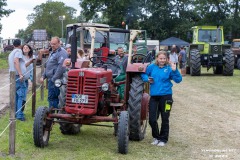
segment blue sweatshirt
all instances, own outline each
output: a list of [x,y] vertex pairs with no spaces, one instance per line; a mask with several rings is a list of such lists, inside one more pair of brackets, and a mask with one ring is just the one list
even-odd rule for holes
[[153,77],[153,83],[150,83],[150,96],[159,96],[172,94],[172,87],[173,85],[171,81],[172,80],[177,83],[179,83],[182,81],[182,77],[180,73],[177,68],[174,72],[171,68],[170,65],[166,65],[162,68],[153,63],[149,65],[146,70],[146,73],[141,74],[141,76],[144,82],[148,82],[148,77]]

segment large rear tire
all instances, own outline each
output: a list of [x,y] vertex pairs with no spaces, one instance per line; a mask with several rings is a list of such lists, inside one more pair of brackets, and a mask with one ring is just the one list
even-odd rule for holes
[[233,52],[229,49],[226,49],[225,52],[225,65],[223,67],[223,75],[226,76],[233,76],[234,68],[234,56]]
[[[80,131],[81,124],[77,124],[67,123],[62,122],[58,124],[60,124],[60,129],[62,134],[78,134]],[[66,95],[67,87],[66,85],[62,85],[60,88],[59,103],[59,108],[65,107],[66,101]],[[67,84],[68,78],[68,74],[66,71],[63,75],[63,76],[62,80],[63,84]],[[60,111],[60,113],[64,113],[66,112]]]
[[195,49],[191,49],[193,50],[190,50],[190,72],[191,76],[200,76],[201,72],[201,56],[199,50]]
[[142,102],[141,104],[143,97],[144,83],[139,75],[135,75],[132,79],[132,82],[130,87],[128,103],[128,111],[130,119],[130,134],[129,136],[130,140],[134,140],[139,141],[143,139],[144,139],[145,134],[147,125],[147,119],[142,120],[141,117],[147,117],[141,115],[142,111]]
[[35,146],[42,148],[43,148],[48,145],[49,137],[50,137],[50,133],[52,122],[52,120],[48,120],[47,117],[49,113],[49,109],[46,107],[39,107],[36,112],[34,120],[33,129],[33,137]]
[[128,152],[129,135],[129,115],[127,111],[122,111],[120,114],[118,125],[118,152],[122,154],[127,154]]

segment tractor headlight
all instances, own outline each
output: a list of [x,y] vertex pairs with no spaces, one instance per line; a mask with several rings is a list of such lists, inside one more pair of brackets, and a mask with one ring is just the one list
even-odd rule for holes
[[109,84],[108,83],[104,83],[102,86],[102,90],[104,91],[108,91],[109,89]]
[[55,80],[54,85],[55,83],[55,86],[59,88],[60,87],[62,86],[62,83],[60,79],[56,79],[58,80]]

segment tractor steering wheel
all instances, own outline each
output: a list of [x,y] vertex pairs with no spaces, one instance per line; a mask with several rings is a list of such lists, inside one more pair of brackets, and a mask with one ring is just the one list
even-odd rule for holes
[[[94,56],[96,57],[92,57],[89,59],[92,63],[94,68],[95,67],[103,67],[104,65],[106,66],[107,64],[107,68],[112,70],[113,75],[114,74],[116,74],[120,73],[121,69],[120,66],[117,65],[114,60],[108,57],[102,56]],[[106,59],[106,61],[102,60],[105,59]]]

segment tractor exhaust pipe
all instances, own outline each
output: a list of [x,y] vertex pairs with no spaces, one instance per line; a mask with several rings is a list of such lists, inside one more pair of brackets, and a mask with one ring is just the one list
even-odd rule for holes
[[73,34],[71,38],[71,55],[72,69],[75,69],[75,63],[77,60],[77,43],[76,30],[77,26],[75,24],[73,27]]

